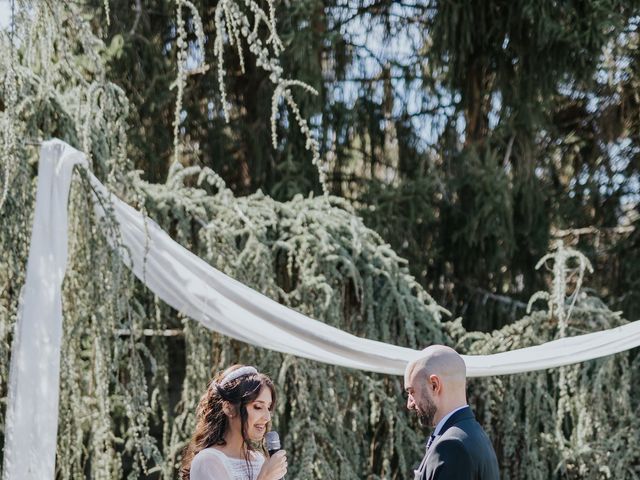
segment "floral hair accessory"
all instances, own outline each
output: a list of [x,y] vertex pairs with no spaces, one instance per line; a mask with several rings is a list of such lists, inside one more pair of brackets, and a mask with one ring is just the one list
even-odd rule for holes
[[257,374],[258,372],[256,368],[251,366],[245,366],[232,371],[226,375],[217,385],[218,387],[222,387],[228,383],[241,377],[248,375]]

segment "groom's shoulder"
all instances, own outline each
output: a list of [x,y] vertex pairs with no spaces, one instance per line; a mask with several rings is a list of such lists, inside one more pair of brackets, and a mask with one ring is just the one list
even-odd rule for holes
[[447,439],[457,441],[464,445],[464,447],[471,448],[476,444],[488,442],[489,440],[482,426],[476,421],[475,417],[471,416],[469,417],[461,418],[448,428],[442,435],[443,440]]
[[442,440],[447,442],[448,448],[452,447],[455,442],[458,450],[463,449],[472,459],[473,463],[478,464],[482,464],[489,462],[496,467],[493,469],[497,472],[497,461],[494,449],[488,436],[480,424],[473,417],[461,419],[444,432],[443,431]]
[[456,441],[465,444],[474,437],[478,429],[482,427],[473,419],[466,419],[455,423],[456,424],[450,426],[447,430],[443,432],[441,436],[442,440]]
[[442,435],[434,445],[430,457],[431,463],[435,462],[437,464],[444,463],[450,466],[454,463],[459,464],[468,464],[471,458],[469,445],[467,443],[465,434],[461,431],[455,431],[453,432],[444,432],[448,435]]

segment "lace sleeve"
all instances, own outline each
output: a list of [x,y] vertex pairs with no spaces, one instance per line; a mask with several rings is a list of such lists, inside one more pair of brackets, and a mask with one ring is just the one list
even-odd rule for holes
[[198,453],[194,458],[191,464],[190,476],[190,480],[232,480],[232,476],[227,468],[223,453],[214,451],[213,449],[205,449]]

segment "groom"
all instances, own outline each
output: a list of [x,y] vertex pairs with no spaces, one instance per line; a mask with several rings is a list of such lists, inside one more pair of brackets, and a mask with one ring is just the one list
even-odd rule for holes
[[463,359],[451,348],[441,345],[433,345],[423,350],[421,357],[408,364],[405,371],[404,380],[405,390],[408,395],[407,408],[416,412],[422,426],[434,429],[427,442],[425,455],[419,467],[415,472],[415,480],[499,480],[499,472],[496,455],[489,439],[475,417],[466,400],[466,369]]

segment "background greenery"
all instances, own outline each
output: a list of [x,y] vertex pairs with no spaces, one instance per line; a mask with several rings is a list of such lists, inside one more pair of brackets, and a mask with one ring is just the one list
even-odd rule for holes
[[[59,136],[89,154],[93,171],[124,199],[145,210],[180,242],[228,274],[303,312],[359,335],[416,348],[443,341],[466,353],[492,353],[543,342],[558,337],[558,315],[543,309],[526,316],[526,303],[536,291],[550,289],[553,273],[534,267],[556,238],[582,251],[595,267],[568,323],[568,336],[637,319],[640,308],[639,194],[638,1],[329,2],[302,0],[275,3],[278,32],[285,48],[280,57],[285,77],[299,79],[319,90],[317,97],[298,89],[293,95],[317,139],[327,168],[329,197],[323,197],[317,169],[290,112],[281,104],[277,118],[278,147],[272,147],[270,118],[274,84],[249,54],[242,74],[236,47],[225,48],[225,81],[231,121],[224,122],[214,47],[216,2],[194,2],[198,17],[185,7],[188,61],[205,60],[210,70],[187,77],[179,114],[179,163],[174,163],[178,31],[176,3],[163,1],[17,2],[14,29],[2,36],[2,184],[6,189],[0,232],[0,397],[5,398],[10,347],[28,248],[38,151],[23,140]],[[292,459],[292,478],[407,478],[421,455],[422,433],[403,410],[400,379],[320,365],[238,344],[205,331],[162,304],[133,279],[105,243],[80,178],[72,193],[70,262],[65,287],[65,335],[57,467],[59,478],[173,478],[180,452],[193,427],[193,408],[211,373],[235,361],[254,363],[273,376],[282,395],[276,422]],[[634,478],[639,477],[638,356],[633,352],[564,369],[471,381],[470,400],[495,443],[505,479]],[[195,40],[199,18],[205,35],[204,52]],[[569,290],[575,285],[575,263],[569,262]]]
[[[579,246],[597,266],[591,285],[613,309],[623,309],[632,319],[638,316],[637,270],[630,264],[638,239],[615,228],[637,221],[640,163],[638,159],[638,2],[629,1],[581,1],[564,3],[521,1],[436,2],[372,1],[333,2],[306,0],[278,4],[278,29],[286,47],[281,59],[287,76],[307,82],[319,91],[319,96],[297,95],[304,117],[310,118],[330,167],[330,192],[351,200],[367,225],[380,233],[403,258],[418,281],[470,329],[488,331],[506,325],[523,315],[521,304],[543,285],[542,273],[534,270],[535,263],[547,250],[552,236]],[[234,107],[229,125],[221,119],[216,69],[189,78],[183,107],[187,115],[182,124],[191,144],[199,147],[186,161],[215,169],[238,196],[260,190],[279,201],[320,191],[315,170],[304,147],[304,139],[281,118],[281,146],[276,150],[270,147],[269,115],[273,85],[249,60],[246,75],[239,72],[236,56],[229,50],[226,86]],[[93,19],[109,46],[108,70],[135,106],[131,109],[129,154],[148,181],[164,181],[172,154],[171,126],[175,97],[168,87],[175,77],[174,30],[175,6],[168,2],[146,2],[137,12],[129,0],[111,4],[111,26],[104,29],[105,15],[95,12]],[[196,2],[206,33],[212,34],[215,2]],[[212,48],[207,48],[204,59],[215,66]]]

